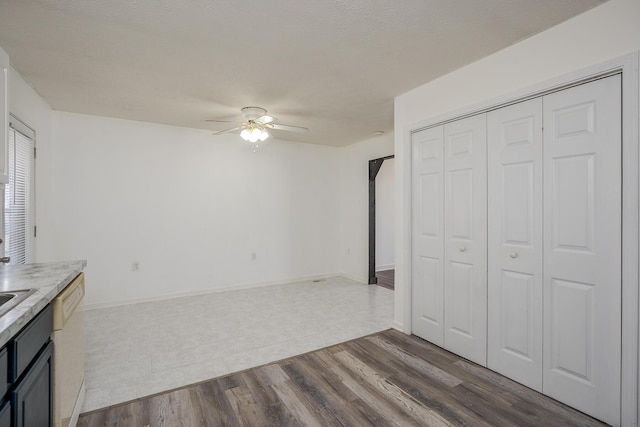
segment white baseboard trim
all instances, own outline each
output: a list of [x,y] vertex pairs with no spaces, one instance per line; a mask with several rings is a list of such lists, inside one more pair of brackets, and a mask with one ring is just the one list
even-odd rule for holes
[[83,405],[86,390],[85,389],[85,383],[83,380],[79,394],[70,418],[69,427],[76,427],[79,417],[81,409]]
[[[286,278],[281,280],[265,282],[237,284],[214,288],[180,292],[118,300],[114,300],[102,303],[84,304],[84,311],[90,310],[129,305],[170,299],[184,297],[239,290],[257,288],[276,285],[280,285],[336,277],[344,277],[361,282],[361,280],[341,273],[331,273],[319,275],[291,278]],[[364,279],[364,283],[368,282]]]
[[386,264],[384,265],[376,266],[375,272],[390,270],[396,269],[395,268],[395,264]]
[[346,278],[350,279],[363,284],[368,284],[368,278],[366,277],[359,277],[355,276],[345,273],[341,273],[340,276]]
[[411,333],[407,333],[404,329],[404,325],[400,322],[396,320],[394,320],[393,322],[392,320],[391,327],[394,329],[398,331],[409,335]]

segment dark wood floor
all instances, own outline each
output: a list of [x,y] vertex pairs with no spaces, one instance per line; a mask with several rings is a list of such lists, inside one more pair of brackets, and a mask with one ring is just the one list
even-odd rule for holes
[[394,290],[395,274],[395,269],[380,271],[376,272],[377,284],[388,289]]
[[78,427],[107,426],[280,426],[301,425],[384,426],[389,425],[418,426],[600,426],[604,424],[514,382],[415,337],[390,330],[252,369],[101,410],[81,415]]

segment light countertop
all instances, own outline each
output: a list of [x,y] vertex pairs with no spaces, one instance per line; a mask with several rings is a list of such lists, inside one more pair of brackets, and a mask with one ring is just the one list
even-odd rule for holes
[[0,292],[30,289],[37,290],[0,318],[0,348],[4,345],[15,335],[66,287],[86,266],[86,260],[44,263],[20,265],[6,265],[0,266]]

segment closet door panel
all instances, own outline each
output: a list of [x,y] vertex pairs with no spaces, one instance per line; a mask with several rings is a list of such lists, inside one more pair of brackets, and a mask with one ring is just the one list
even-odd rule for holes
[[486,367],[487,322],[486,241],[486,211],[487,207],[486,172],[486,115],[482,114],[446,124],[444,130],[445,159],[444,164],[445,245],[444,274],[444,348]]
[[608,423],[615,425],[620,423],[621,283],[621,108],[620,76],[613,76],[552,94],[544,97],[544,185],[545,203],[544,296],[545,302],[543,392]]
[[542,208],[542,99],[538,98],[496,110],[487,114],[488,156],[488,187],[489,207],[488,232],[488,367],[538,391],[542,391],[542,315],[543,311]]
[[440,346],[444,345],[444,333],[443,310],[444,306],[443,283],[444,233],[443,197],[443,126],[417,132],[412,135],[412,231],[412,332],[421,337]]

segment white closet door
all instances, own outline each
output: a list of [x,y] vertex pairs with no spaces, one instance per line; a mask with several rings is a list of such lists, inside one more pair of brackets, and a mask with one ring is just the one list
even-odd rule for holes
[[620,423],[621,282],[621,76],[613,76],[544,97],[544,293],[544,350],[543,389],[544,393],[615,426]]
[[488,233],[488,367],[538,391],[542,391],[542,325],[543,283],[542,270],[542,97],[487,113],[488,152],[488,182],[489,204]]
[[486,366],[487,325],[487,245],[486,236],[487,232],[486,121],[486,114],[481,114],[444,125],[444,135],[445,155],[444,169],[445,181],[445,257],[444,284],[445,348],[479,364]]
[[444,302],[443,289],[444,224],[443,209],[443,126],[421,131],[412,135],[412,233],[412,332],[421,337],[440,346],[444,346],[443,306]]

